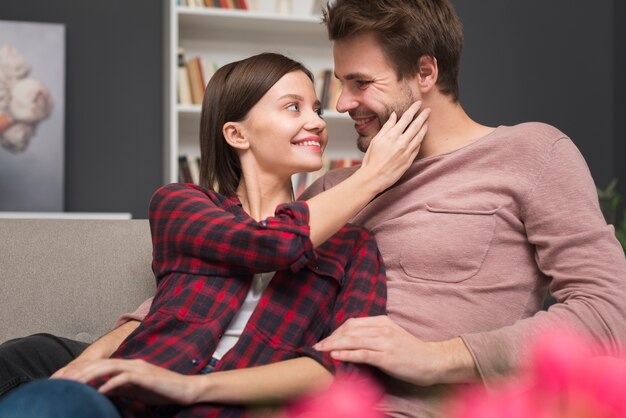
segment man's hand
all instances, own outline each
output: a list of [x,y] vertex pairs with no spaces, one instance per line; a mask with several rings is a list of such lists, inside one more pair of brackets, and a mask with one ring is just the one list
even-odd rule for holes
[[330,351],[332,358],[342,361],[368,364],[378,368],[393,377],[413,384],[425,386],[440,383],[449,383],[466,382],[476,379],[478,374],[472,357],[462,340],[458,338],[440,342],[425,342],[415,337],[396,324],[387,316],[348,319],[330,336],[316,344],[314,348],[320,351]]

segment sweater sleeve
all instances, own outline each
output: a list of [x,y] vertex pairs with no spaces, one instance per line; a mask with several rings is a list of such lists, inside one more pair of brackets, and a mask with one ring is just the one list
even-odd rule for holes
[[622,249],[615,237],[613,227],[606,223],[600,210],[595,186],[583,157],[571,141],[564,137],[554,142],[545,166],[523,204],[522,215],[528,240],[535,248],[535,259],[539,269],[550,281],[549,288],[557,302],[550,308],[504,328],[461,336],[474,358],[482,378],[487,378],[505,374],[523,365],[529,344],[536,341],[537,335],[558,328],[569,327],[590,336],[597,354],[624,355],[626,344],[626,260]]
[[134,312],[130,313],[125,313],[120,316],[115,323],[112,329],[117,328],[127,322],[134,320],[142,322],[147,315],[150,309],[154,297],[150,297],[141,304]]

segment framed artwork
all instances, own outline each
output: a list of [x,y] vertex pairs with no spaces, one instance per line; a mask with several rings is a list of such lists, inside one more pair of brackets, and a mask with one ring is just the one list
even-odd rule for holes
[[65,26],[60,24],[35,23],[0,20],[0,211],[19,211],[58,212],[64,210],[64,135],[65,83]]

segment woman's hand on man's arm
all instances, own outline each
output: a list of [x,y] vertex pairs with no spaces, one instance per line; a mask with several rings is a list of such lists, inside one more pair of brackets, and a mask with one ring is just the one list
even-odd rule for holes
[[114,329],[97,340],[88,347],[75,359],[62,368],[55,372],[51,377],[54,378],[60,378],[74,380],[78,380],[77,377],[87,365],[94,361],[110,357],[117,349],[120,345],[139,325],[140,321],[134,320],[130,320]]

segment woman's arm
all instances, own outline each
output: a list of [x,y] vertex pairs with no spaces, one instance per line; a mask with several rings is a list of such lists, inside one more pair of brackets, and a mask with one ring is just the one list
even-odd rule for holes
[[330,384],[333,375],[320,364],[307,356],[261,366],[235,370],[214,372],[204,375],[184,375],[153,365],[142,360],[102,360],[91,363],[75,379],[85,383],[104,376],[112,377],[98,389],[107,396],[125,396],[155,405],[173,403],[186,405],[204,402],[211,402],[231,404],[248,404],[284,401]]

